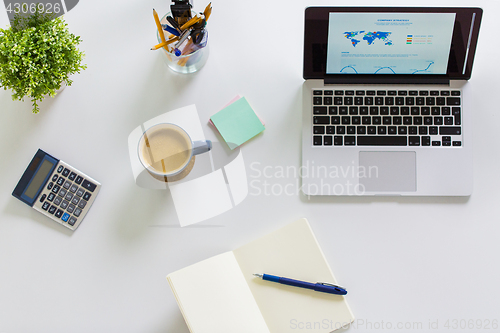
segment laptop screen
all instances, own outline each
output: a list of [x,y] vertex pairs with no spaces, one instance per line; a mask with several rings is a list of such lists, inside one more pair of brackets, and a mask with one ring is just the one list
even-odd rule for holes
[[407,82],[424,83],[430,80],[470,79],[482,15],[481,8],[463,7],[458,8],[450,7],[307,7],[305,13],[303,79],[323,79],[327,82],[338,82],[369,83],[385,82],[390,83]]
[[333,12],[329,14],[326,74],[446,74],[456,13],[337,13]]

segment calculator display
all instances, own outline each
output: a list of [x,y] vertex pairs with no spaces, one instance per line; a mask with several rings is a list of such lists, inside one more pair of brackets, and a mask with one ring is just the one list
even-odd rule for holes
[[26,190],[24,194],[28,197],[32,199],[33,199],[38,192],[39,188],[43,185],[44,181],[53,168],[54,164],[46,159],[42,162],[42,163],[38,171],[34,177],[33,178],[30,184]]

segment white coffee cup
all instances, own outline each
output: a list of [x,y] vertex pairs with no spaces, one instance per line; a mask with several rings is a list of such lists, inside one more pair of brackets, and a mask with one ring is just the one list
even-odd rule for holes
[[141,163],[147,171],[157,178],[160,177],[172,177],[180,174],[189,164],[193,156],[207,152],[211,150],[212,144],[210,140],[200,141],[192,141],[189,135],[184,129],[177,125],[169,123],[161,123],[148,128],[141,137],[138,144],[138,156]]

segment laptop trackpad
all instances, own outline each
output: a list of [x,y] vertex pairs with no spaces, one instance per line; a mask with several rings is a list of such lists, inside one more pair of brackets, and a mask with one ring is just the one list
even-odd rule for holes
[[362,152],[359,152],[359,181],[361,188],[368,192],[412,192],[416,191],[416,153],[411,151],[399,152]]

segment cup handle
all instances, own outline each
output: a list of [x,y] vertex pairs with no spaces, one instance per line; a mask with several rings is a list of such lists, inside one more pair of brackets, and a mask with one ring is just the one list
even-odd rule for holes
[[205,140],[207,141],[194,141],[193,144],[193,155],[196,155],[204,153],[210,151],[212,148],[212,142],[209,140]]

